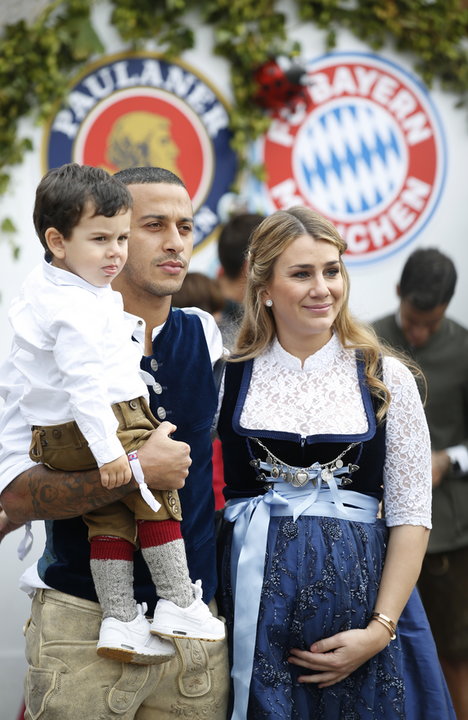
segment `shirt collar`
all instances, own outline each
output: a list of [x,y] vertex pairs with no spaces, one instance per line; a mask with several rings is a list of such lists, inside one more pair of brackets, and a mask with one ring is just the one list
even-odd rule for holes
[[51,263],[44,259],[43,262],[43,272],[45,277],[54,284],[60,286],[76,286],[87,290],[98,296],[112,291],[110,284],[103,287],[98,287],[91,284],[79,276],[75,274],[52,265]]
[[[144,320],[140,317],[127,312],[125,312],[127,317],[133,319],[135,323],[135,327],[133,331],[133,337],[139,344],[144,346],[145,342],[145,338],[146,324]],[[164,327],[165,323],[152,329],[152,342],[154,340]]]

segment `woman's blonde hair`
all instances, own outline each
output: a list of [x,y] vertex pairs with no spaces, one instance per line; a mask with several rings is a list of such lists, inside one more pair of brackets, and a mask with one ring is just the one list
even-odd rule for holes
[[[244,315],[231,361],[241,361],[257,357],[266,349],[276,336],[276,329],[273,313],[264,305],[264,293],[272,279],[275,263],[278,258],[293,241],[302,236],[308,235],[315,240],[327,242],[338,248],[340,260],[340,269],[343,279],[344,289],[342,306],[335,320],[333,328],[344,347],[360,350],[364,361],[364,372],[370,390],[380,401],[377,417],[380,421],[386,414],[390,400],[390,393],[381,378],[379,367],[384,349],[372,328],[354,318],[349,310],[349,299],[350,281],[342,256],[346,249],[346,244],[332,223],[313,210],[305,207],[294,207],[287,210],[277,211],[261,222],[252,235],[248,253],[248,265]],[[389,354],[389,350],[385,347],[385,354]]]

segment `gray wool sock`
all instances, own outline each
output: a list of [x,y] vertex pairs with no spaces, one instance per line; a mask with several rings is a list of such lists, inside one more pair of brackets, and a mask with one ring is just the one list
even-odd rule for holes
[[180,538],[158,546],[153,546],[141,549],[143,557],[149,569],[158,594],[162,598],[173,602],[180,607],[184,608],[189,606],[193,601],[194,597],[187,565],[184,541]]
[[105,559],[91,559],[90,564],[97,596],[103,612],[103,618],[112,617],[124,622],[129,622],[137,616],[137,608],[133,593],[133,562],[125,560]]

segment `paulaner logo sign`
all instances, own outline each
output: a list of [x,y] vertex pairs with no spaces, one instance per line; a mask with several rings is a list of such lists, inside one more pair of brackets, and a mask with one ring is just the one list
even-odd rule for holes
[[161,166],[174,172],[184,181],[191,196],[195,212],[195,246],[199,245],[211,235],[219,223],[216,210],[220,197],[229,190],[236,174],[236,157],[229,144],[230,136],[226,104],[210,84],[184,62],[169,62],[153,52],[109,56],[90,66],[74,81],[66,100],[50,121],[44,141],[43,160],[46,170],[70,161],[102,167],[112,173],[124,168],[140,166]]
[[440,121],[426,89],[411,75],[393,63],[372,55],[357,53],[335,53],[307,63],[311,107],[297,109],[294,115],[274,122],[264,140],[263,157],[267,173],[266,192],[273,210],[299,204],[310,206],[333,221],[348,244],[347,260],[359,262],[369,262],[390,254],[415,238],[427,223],[437,206],[445,179],[446,149]]

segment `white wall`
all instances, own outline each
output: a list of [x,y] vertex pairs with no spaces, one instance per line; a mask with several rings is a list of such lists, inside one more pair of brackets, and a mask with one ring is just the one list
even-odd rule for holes
[[[468,164],[468,125],[466,110],[455,110],[455,98],[434,89],[432,98],[439,112],[448,142],[448,172],[442,198],[433,217],[421,235],[408,247],[383,261],[362,267],[351,267],[352,288],[351,303],[354,312],[368,321],[394,309],[396,302],[394,289],[406,257],[418,246],[437,246],[455,260],[459,270],[458,287],[450,308],[450,315],[467,325],[468,291],[468,201],[466,168]],[[36,150],[29,154],[21,167],[13,169],[10,192],[0,200],[0,220],[6,216],[12,217],[18,228],[17,240],[22,248],[20,260],[13,262],[8,244],[0,238],[0,363],[9,351],[10,335],[6,314],[9,302],[16,293],[23,277],[41,258],[41,245],[34,235],[31,217],[35,188],[42,174],[39,153],[42,130],[26,120],[21,127],[23,132],[34,139]],[[0,597],[0,720],[13,720],[21,695],[21,676],[24,669],[22,627],[28,615],[29,598],[17,590],[17,581],[24,567],[16,558],[16,547],[21,535],[17,531],[0,546],[0,566],[2,570],[2,591]],[[207,77],[229,101],[231,95],[226,64],[210,54],[211,32],[206,28],[198,28],[196,48],[184,55],[184,59]],[[290,35],[302,40],[305,48],[313,48],[310,58],[323,53],[323,35],[309,26],[299,24],[291,14],[290,19]],[[109,7],[104,2],[95,8],[96,25],[109,53],[125,50],[107,21]],[[217,253],[214,246],[195,255],[191,268],[214,273]],[[348,34],[341,33],[337,50],[369,50]],[[34,523],[36,539],[33,554],[35,560],[41,547],[43,534],[40,523]],[[401,56],[386,49],[383,56],[400,64],[405,63]],[[148,44],[147,49],[156,50],[154,45]],[[285,1],[285,9],[289,11],[290,5]]]

